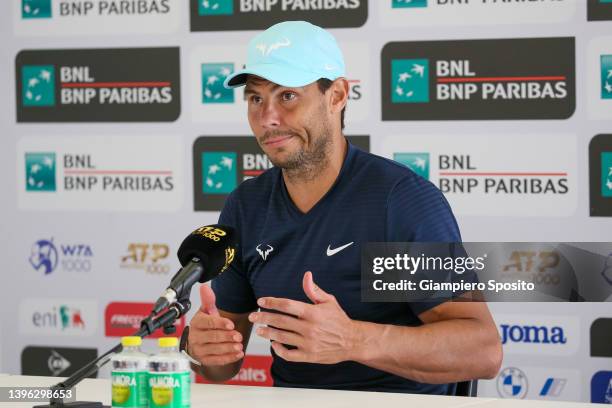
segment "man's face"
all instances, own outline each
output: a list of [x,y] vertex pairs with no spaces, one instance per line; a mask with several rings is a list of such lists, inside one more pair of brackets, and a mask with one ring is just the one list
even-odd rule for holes
[[309,167],[325,160],[332,137],[331,119],[325,95],[319,90],[316,82],[303,87],[295,88],[284,87],[255,76],[249,75],[245,89],[245,98],[248,104],[248,118],[250,126],[260,146],[275,166],[286,169],[297,169]]

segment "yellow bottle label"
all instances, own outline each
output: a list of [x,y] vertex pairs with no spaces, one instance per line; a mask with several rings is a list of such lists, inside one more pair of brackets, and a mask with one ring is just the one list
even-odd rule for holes
[[190,408],[190,376],[189,372],[183,372],[181,373],[149,373],[150,408]]

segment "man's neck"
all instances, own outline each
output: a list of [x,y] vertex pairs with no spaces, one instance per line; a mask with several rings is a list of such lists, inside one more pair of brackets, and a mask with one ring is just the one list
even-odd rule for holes
[[335,182],[338,177],[348,150],[348,144],[344,136],[339,137],[334,142],[331,146],[331,151],[325,165],[318,169],[311,169],[312,174],[307,177],[289,173],[285,170],[282,171],[285,184],[290,197],[294,204],[302,213],[306,213],[311,210],[329,190]]

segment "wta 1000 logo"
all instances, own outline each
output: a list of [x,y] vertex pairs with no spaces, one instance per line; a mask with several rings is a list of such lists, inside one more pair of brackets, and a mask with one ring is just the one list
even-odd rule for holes
[[41,239],[37,241],[32,245],[28,259],[29,264],[34,270],[43,275],[49,275],[58,270],[69,272],[89,272],[92,268],[92,262],[94,258],[94,253],[90,245],[82,243],[55,243],[53,237],[49,239]]

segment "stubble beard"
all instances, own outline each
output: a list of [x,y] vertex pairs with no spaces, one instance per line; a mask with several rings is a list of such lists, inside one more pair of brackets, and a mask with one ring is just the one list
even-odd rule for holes
[[[330,124],[326,121],[320,121],[319,125],[311,135],[311,141],[310,148],[304,147],[288,155],[286,159],[281,161],[270,158],[273,165],[282,169],[286,177],[293,182],[310,182],[316,178],[317,174],[321,172],[329,166],[332,141],[332,130]],[[299,137],[295,133],[293,137]]]

